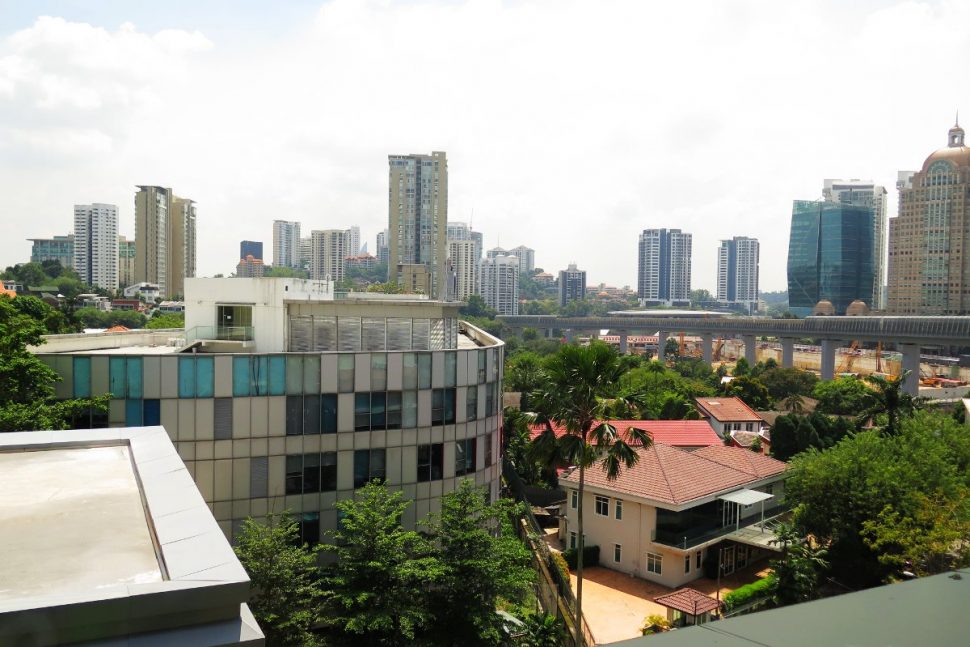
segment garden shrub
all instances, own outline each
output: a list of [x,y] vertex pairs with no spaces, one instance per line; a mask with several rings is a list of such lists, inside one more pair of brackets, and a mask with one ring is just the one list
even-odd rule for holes
[[[596,545],[584,545],[583,558],[584,567],[595,566],[599,564],[600,547]],[[577,564],[577,550],[571,548],[563,552],[563,556],[570,569],[575,569]]]
[[553,561],[561,576],[563,582],[569,583],[569,567],[562,553],[553,551],[551,553]]
[[765,597],[771,594],[775,585],[775,580],[774,576],[770,575],[752,583],[743,586],[725,595],[724,600],[725,609],[729,611],[738,607],[743,606],[760,598]]

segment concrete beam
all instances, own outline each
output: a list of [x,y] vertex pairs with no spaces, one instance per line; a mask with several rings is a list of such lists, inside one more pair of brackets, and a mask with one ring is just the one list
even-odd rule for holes
[[742,339],[744,345],[745,359],[752,368],[757,363],[756,356],[756,337],[753,335],[744,335]]
[[702,334],[702,343],[703,359],[706,364],[712,364],[713,348],[713,334]]
[[628,333],[625,331],[620,331],[619,334],[619,351],[621,355],[626,355],[628,352]]
[[665,345],[668,337],[668,333],[663,331],[658,332],[657,355],[657,359],[661,362],[665,362]]
[[921,346],[914,344],[900,344],[898,347],[903,356],[902,359],[902,367],[905,377],[902,388],[904,392],[914,396],[918,395],[919,388],[920,366],[920,356]]
[[830,380],[834,379],[835,365],[835,352],[837,347],[840,346],[840,342],[835,340],[823,339],[821,343],[820,371],[822,380]]

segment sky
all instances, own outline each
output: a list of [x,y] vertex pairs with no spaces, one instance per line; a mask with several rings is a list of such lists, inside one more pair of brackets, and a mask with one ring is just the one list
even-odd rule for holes
[[209,1],[169,0],[163,3],[0,0],[0,267],[29,260],[31,238],[70,232],[75,203],[105,202],[119,205],[121,234],[134,235],[134,185],[159,184],[198,202],[198,275],[233,272],[241,239],[262,240],[270,258],[273,219],[299,220],[304,231],[359,226],[372,253],[376,234],[387,226],[388,154],[448,152],[450,221],[469,221],[485,235],[485,247],[534,247],[537,265],[554,273],[573,262],[587,271],[588,284],[636,285],[638,235],[645,228],[679,228],[693,234],[692,287],[715,290],[718,241],[738,235],[761,241],[761,289],[783,291],[792,199],[819,199],[825,178],[871,178],[889,190],[890,216],[895,215],[897,170],[918,170],[928,155],[944,145],[959,108],[970,122],[970,2],[778,1],[458,0]]

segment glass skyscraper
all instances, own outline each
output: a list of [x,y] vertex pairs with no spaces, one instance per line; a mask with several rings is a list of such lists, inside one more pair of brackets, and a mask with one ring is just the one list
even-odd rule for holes
[[858,299],[870,304],[875,273],[873,253],[874,211],[870,208],[855,205],[809,201],[794,201],[792,215],[788,261],[789,308],[796,314],[807,315],[820,300],[827,300],[832,303],[837,314],[842,315],[851,302]]

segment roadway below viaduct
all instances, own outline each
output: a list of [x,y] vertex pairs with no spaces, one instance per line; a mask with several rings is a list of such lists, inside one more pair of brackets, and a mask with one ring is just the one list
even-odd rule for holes
[[516,315],[497,318],[512,329],[529,327],[542,331],[563,330],[568,338],[580,333],[607,330],[620,337],[620,352],[627,352],[627,337],[631,334],[658,334],[658,359],[663,360],[665,342],[670,333],[689,333],[702,336],[703,359],[711,362],[714,337],[742,338],[747,361],[754,365],[756,339],[762,336],[779,338],[782,345],[782,366],[793,367],[794,346],[797,340],[807,338],[821,340],[821,377],[828,380],[834,378],[836,349],[854,340],[895,346],[903,355],[902,367],[907,373],[903,389],[914,395],[918,392],[920,355],[923,348],[937,348],[951,346],[970,347],[970,316],[909,316],[808,317],[804,319],[773,319],[757,317],[683,316],[626,315],[574,317]]

